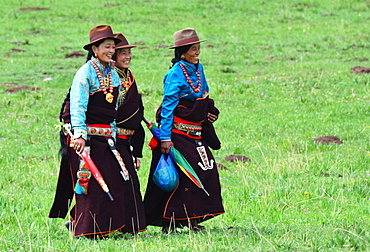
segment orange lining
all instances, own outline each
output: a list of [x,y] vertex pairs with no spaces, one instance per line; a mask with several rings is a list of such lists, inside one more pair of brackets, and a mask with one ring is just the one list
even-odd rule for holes
[[74,234],[75,237],[79,237],[89,235],[98,235],[100,237],[104,236],[109,235],[109,234],[119,230],[126,226],[126,224],[124,224],[124,225],[119,228],[118,228],[114,230],[105,231],[93,233],[86,233],[78,235],[76,235]]
[[[76,235],[76,225],[78,225],[77,220],[77,202],[76,202],[75,207],[76,211],[75,209],[74,224],[74,236],[77,237],[89,235],[98,235],[100,237],[108,235],[113,232],[121,229],[126,226],[126,224],[122,224],[124,225],[120,227],[114,230],[113,230],[98,232],[87,233]],[[75,199],[76,200],[76,196]],[[93,221],[95,222],[95,220]],[[95,225],[95,223],[93,224]]]
[[[214,216],[226,213],[224,212],[219,212],[221,213],[207,214],[194,217],[178,218],[174,218],[174,220],[186,220],[190,219],[203,218],[209,216]],[[166,215],[168,205],[172,197],[178,188],[180,183],[179,182],[177,186],[171,194],[166,203],[163,214],[162,218],[163,217],[165,219],[172,219],[172,217],[168,217],[164,216]]]
[[222,214],[226,213],[225,212],[221,212],[219,213],[209,214],[201,215],[193,217],[179,218],[177,218],[165,217],[165,213],[164,212],[163,218],[166,219],[182,220],[195,219],[204,218],[208,216],[216,216]]
[[[103,90],[97,90],[92,93],[88,95],[90,95],[90,96],[94,95],[94,94],[99,92],[103,92]],[[113,88],[117,88],[120,86],[113,86]]]

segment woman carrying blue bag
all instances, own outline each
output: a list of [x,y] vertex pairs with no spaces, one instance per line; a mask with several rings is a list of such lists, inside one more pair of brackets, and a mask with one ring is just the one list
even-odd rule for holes
[[[173,230],[177,227],[181,228],[187,226],[193,231],[204,230],[203,226],[197,224],[225,212],[222,203],[219,176],[214,158],[208,147],[218,150],[221,146],[212,123],[217,120],[219,112],[208,94],[209,90],[203,70],[203,66],[199,63],[200,45],[204,40],[199,40],[196,31],[192,28],[187,28],[174,33],[174,45],[168,49],[175,49],[175,56],[172,60],[172,66],[164,78],[164,95],[162,104],[157,113],[157,121],[160,125],[160,142],[156,147],[152,140],[153,155],[146,193],[144,199],[147,224],[162,227],[163,233]],[[207,190],[209,196],[202,190],[176,166],[179,176],[178,186],[173,191],[165,192],[154,183],[153,176],[162,155],[169,154],[171,147],[175,147],[187,160]]]

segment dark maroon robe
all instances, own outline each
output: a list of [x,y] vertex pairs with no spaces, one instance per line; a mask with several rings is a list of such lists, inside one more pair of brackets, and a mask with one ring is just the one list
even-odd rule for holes
[[[121,169],[107,142],[107,138],[102,136],[89,136],[90,156],[98,168],[107,184],[115,201],[111,201],[108,196],[102,189],[93,176],[91,177],[88,189],[88,195],[78,194],[74,194],[74,186],[77,179],[76,175],[79,168],[79,157],[72,148],[68,147],[67,154],[62,157],[56,193],[53,205],[49,214],[49,218],[65,218],[72,200],[74,195],[76,203],[71,212],[71,218],[74,224],[74,236],[81,236],[86,235],[101,236],[106,235],[116,230],[126,232],[125,227],[128,225],[126,217],[126,207],[132,207],[132,201],[128,202],[129,196],[126,195],[126,188],[130,187],[132,183],[130,180],[125,181],[120,174]],[[118,94],[117,88],[114,88],[114,100],[111,104],[106,101],[103,92],[97,92],[90,96],[89,103],[86,115],[86,124],[110,124],[117,117],[117,112],[115,108]],[[67,147],[70,143],[67,139]]]
[[[213,169],[204,171],[198,164],[201,160],[196,148],[196,144],[195,139],[185,135],[172,132],[171,138],[175,148],[186,158],[197,174],[210,196],[208,196],[203,190],[199,188],[177,167],[180,178],[179,186],[172,192],[164,192],[154,183],[152,177],[161,154],[160,144],[154,149],[150,172],[146,192],[144,198],[144,204],[146,212],[147,225],[166,226],[173,225],[177,227],[188,226],[189,220],[192,219],[199,223],[225,212],[222,203],[219,175],[215,163]],[[207,122],[207,113],[209,112],[218,115],[219,111],[214,107],[213,100],[207,98],[205,99],[199,99],[195,102],[185,99],[180,99],[180,102],[174,112],[175,116],[193,122],[200,122],[204,121],[202,125],[202,138],[200,140],[205,148],[209,161],[214,158],[208,147],[215,149],[220,149],[220,143],[214,130],[213,125]],[[160,121],[159,117],[156,121]]]
[[[122,128],[135,130],[134,135],[125,139],[117,137],[117,143],[116,148],[120,153],[129,172],[130,176],[130,183],[125,183],[125,191],[126,201],[125,216],[127,225],[123,229],[124,232],[134,232],[146,230],[146,225],[144,209],[138,176],[133,163],[133,157],[137,158],[142,157],[142,150],[144,142],[145,134],[144,130],[141,124],[144,108],[142,103],[141,94],[138,93],[136,82],[135,81],[127,92],[125,101],[118,107],[116,122],[116,126]],[[130,146],[134,147],[132,152]]]

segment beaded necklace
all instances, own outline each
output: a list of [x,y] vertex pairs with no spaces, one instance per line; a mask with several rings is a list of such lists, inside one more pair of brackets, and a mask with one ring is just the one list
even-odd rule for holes
[[[90,62],[94,68],[97,74],[100,84],[102,90],[106,97],[105,98],[107,102],[112,103],[114,97],[112,93],[113,93],[113,89],[112,76],[110,71],[108,74],[108,78],[104,77],[104,80],[102,77],[99,69],[92,59],[91,58]],[[107,87],[109,84],[109,94],[107,91],[106,85]]]
[[127,75],[126,76],[125,72],[118,68],[116,66],[115,69],[118,73],[120,77],[120,82],[121,84],[125,89],[127,93],[128,91],[132,85],[134,81],[133,82],[133,78],[131,79],[130,73],[132,72],[128,69]]
[[183,72],[189,85],[190,85],[194,92],[200,92],[201,86],[201,80],[199,68],[196,73],[196,74],[198,78],[198,84],[196,88],[195,87],[186,71],[185,67],[181,64],[179,64],[182,69]]

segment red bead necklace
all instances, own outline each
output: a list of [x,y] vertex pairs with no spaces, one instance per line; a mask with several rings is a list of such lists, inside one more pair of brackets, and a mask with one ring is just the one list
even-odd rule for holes
[[[106,98],[107,102],[112,103],[113,101],[114,96],[112,95],[113,91],[113,87],[112,78],[111,72],[108,73],[108,80],[104,76],[104,80],[102,77],[99,69],[93,61],[94,60],[90,60],[90,62],[94,68],[97,74],[100,84],[101,88],[103,92],[106,95],[105,100]],[[109,94],[107,91],[106,85],[107,87],[109,82]]]
[[195,93],[196,92],[200,92],[201,86],[201,80],[199,68],[196,73],[196,74],[198,78],[198,84],[196,88],[195,87],[186,71],[185,67],[181,64],[179,64],[182,69],[183,72],[185,76],[187,81]]

